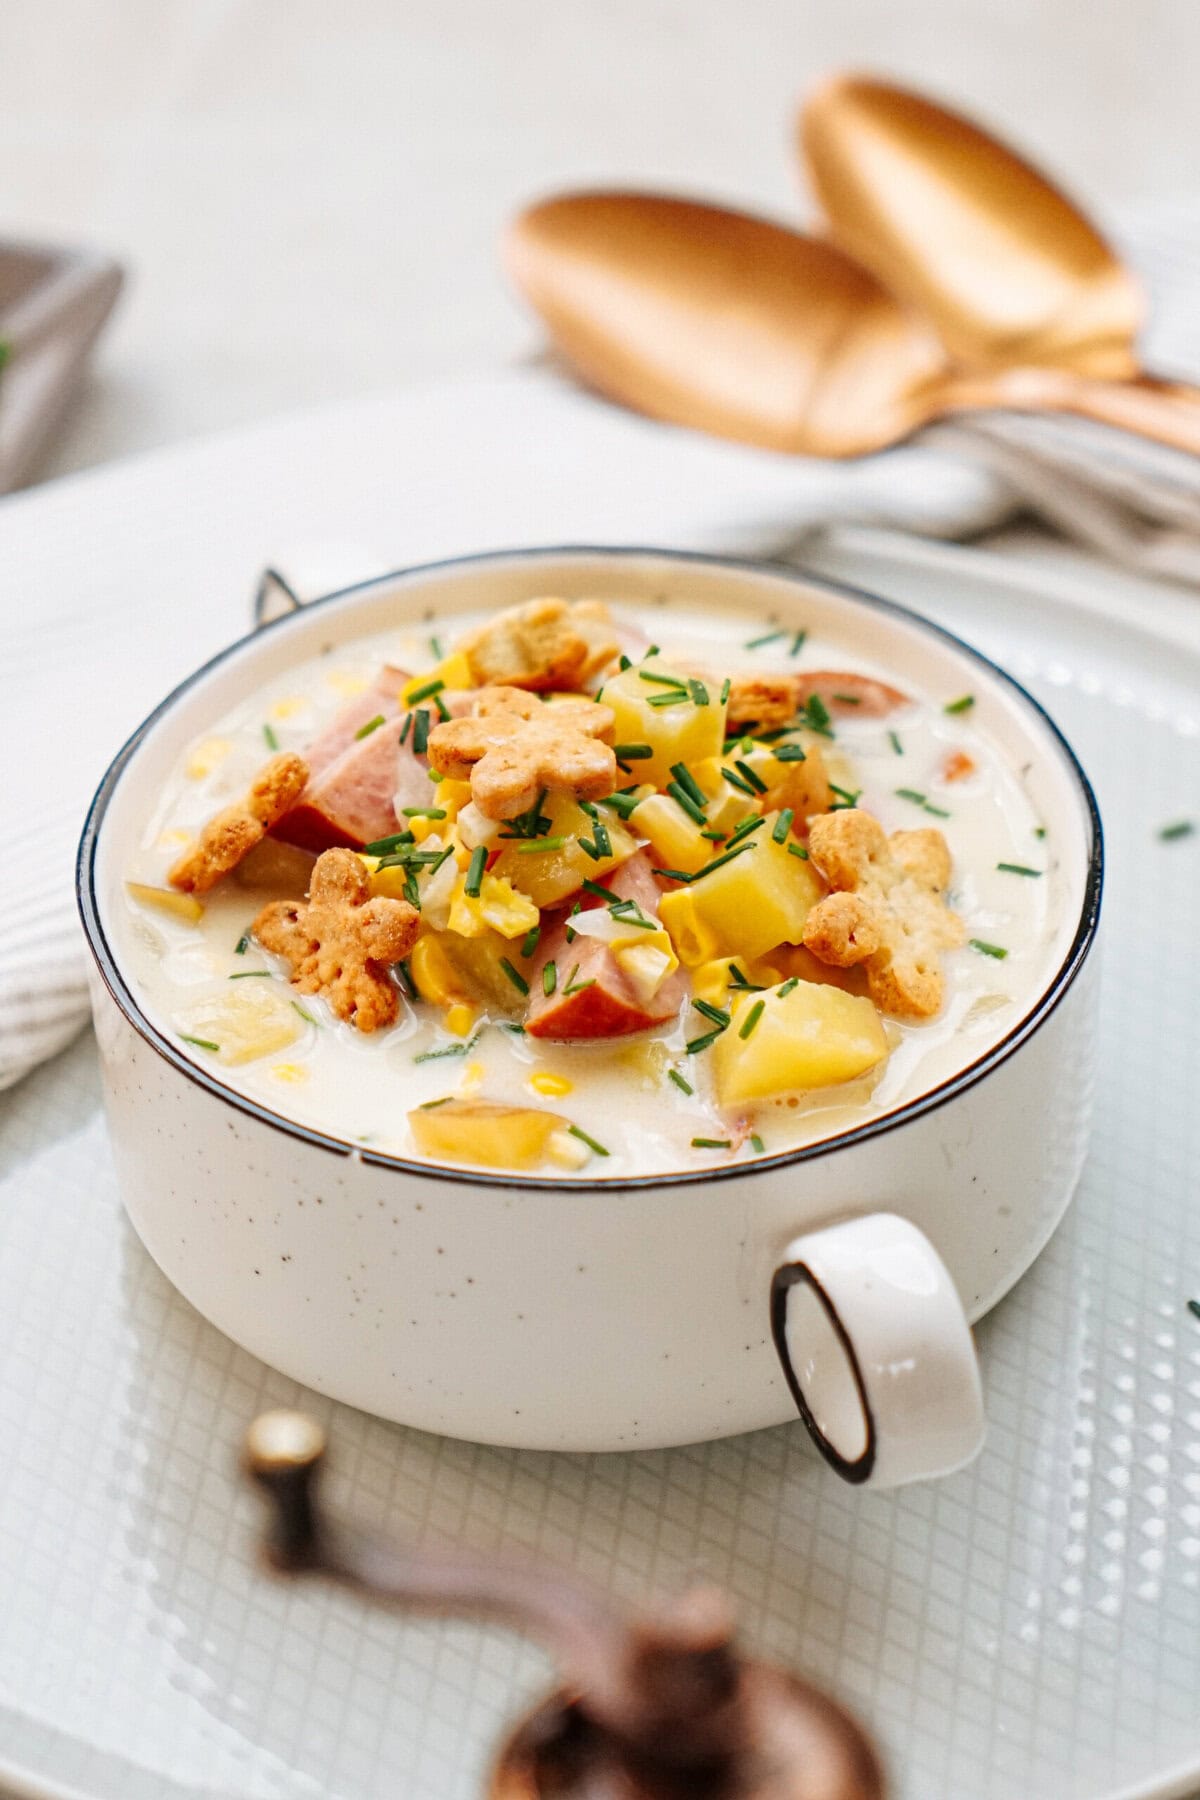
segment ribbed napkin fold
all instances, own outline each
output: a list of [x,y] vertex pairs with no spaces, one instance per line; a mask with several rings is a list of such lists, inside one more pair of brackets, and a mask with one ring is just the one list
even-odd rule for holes
[[[0,541],[15,507],[28,507],[24,576],[0,590],[1,666],[18,702],[0,795],[0,830],[9,853],[0,887],[0,1089],[10,1085],[67,1043],[87,1020],[85,961],[73,900],[73,853],[87,798],[119,737],[192,665],[247,627],[256,569],[300,530],[377,545],[380,567],[507,543],[638,542],[777,555],[835,524],[868,524],[944,538],[974,538],[1026,511],[1128,569],[1200,584],[1200,460],[1082,421],[991,413],[936,426],[911,445],[852,464],[802,463],[665,429],[598,403],[544,369],[371,400],[148,458],[0,505]],[[1147,354],[1160,372],[1200,374],[1200,210],[1178,208],[1139,225],[1128,248],[1150,279],[1156,314]],[[70,683],[100,711],[97,727],[57,733],[52,779],[26,753],[30,737],[61,717]],[[55,614],[30,616],[29,592],[44,568],[50,536],[60,551],[60,587],[70,592]],[[48,786],[63,796],[48,817],[43,799]]]

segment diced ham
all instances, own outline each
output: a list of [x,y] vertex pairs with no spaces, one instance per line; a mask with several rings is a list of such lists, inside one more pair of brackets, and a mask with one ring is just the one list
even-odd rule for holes
[[[623,1036],[669,1022],[677,1016],[684,997],[685,980],[680,970],[668,976],[650,1000],[642,1001],[606,943],[577,934],[572,942],[567,942],[568,919],[544,934],[530,977],[531,999],[525,1023],[527,1033],[534,1037],[563,1040]],[[639,851],[604,881],[617,896],[635,900],[646,916],[654,916],[660,892],[645,852]],[[558,985],[552,996],[543,995],[542,973],[549,960],[555,961]]]
[[[310,780],[297,803],[275,827],[275,836],[318,852],[337,845],[355,849],[397,831],[395,803],[399,746],[403,717],[397,714],[360,740],[355,741],[320,774]],[[431,786],[422,769],[423,802],[427,804]]]
[[374,683],[346,704],[305,753],[310,772],[310,780],[315,780],[335,763],[356,741],[356,733],[373,718],[382,713],[386,720],[399,712],[399,694],[412,677],[394,666],[384,665]]
[[801,707],[813,695],[817,696],[833,717],[883,717],[910,703],[908,696],[884,682],[855,672],[819,670],[799,672],[796,677]]

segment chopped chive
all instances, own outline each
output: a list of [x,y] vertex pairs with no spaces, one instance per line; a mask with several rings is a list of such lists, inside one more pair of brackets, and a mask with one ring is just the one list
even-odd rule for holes
[[239,939],[235,947],[234,953],[238,955],[244,955],[249,945],[250,937],[248,932],[244,932]]
[[710,704],[708,689],[702,681],[694,678],[689,678],[687,686],[694,705],[704,708]]
[[779,640],[788,635],[782,630],[774,630],[746,643],[744,647],[748,650],[756,649]]
[[762,815],[748,817],[739,823],[729,835],[728,840],[730,847],[740,843],[749,837],[767,822]]
[[429,640],[431,652],[437,662],[441,662],[444,657],[444,652],[439,638],[435,635],[431,635]]
[[385,723],[385,718],[383,714],[379,713],[369,720],[355,732],[354,736],[356,741],[363,739],[372,733]]
[[861,697],[843,693],[833,693],[832,698],[841,703],[852,706],[858,706],[862,704]]
[[660,646],[656,644],[652,644],[644,653],[642,660],[643,662],[654,656],[660,654]]
[[270,978],[273,972],[269,970],[260,970],[256,971],[241,971],[228,975],[228,980],[255,978]]
[[499,966],[513,985],[522,996],[527,996],[529,992],[529,984],[507,957],[500,957]]
[[558,835],[539,838],[521,842],[517,844],[517,853],[529,855],[561,850],[567,841],[566,835]]
[[[568,922],[565,929],[566,941],[570,945],[578,935],[571,927]],[[568,917],[575,917],[581,910],[581,902],[576,900]]]
[[772,830],[772,838],[775,843],[782,844],[786,841],[794,820],[794,808],[783,808]]
[[738,965],[731,963],[729,969],[729,977],[731,986],[741,990],[759,992],[764,991],[761,985],[750,982]]
[[765,1002],[761,998],[753,1003],[744,1022],[738,1032],[739,1039],[745,1040],[750,1037],[757,1025],[765,1008]]
[[693,875],[691,879],[697,881],[710,874],[746,851],[752,851],[755,847],[752,843],[744,842],[728,850],[723,854],[707,864]]
[[624,672],[633,666],[629,657],[622,653],[619,659],[619,672]]
[[713,1005],[709,1002],[701,999],[694,999],[692,1003],[693,1007],[712,1023],[716,1025],[721,1029],[725,1029],[731,1023],[731,1016],[729,1012]]
[[565,998],[587,990],[596,985],[595,977],[581,982],[573,982],[563,989]]
[[407,997],[411,999],[417,999],[417,992],[409,964],[407,959],[401,959],[395,966],[399,970],[403,988]]
[[728,834],[718,830],[707,828],[701,831],[700,835],[705,838],[715,843],[725,843]]
[[763,782],[756,772],[748,763],[741,759],[735,759],[735,767],[745,780],[749,782],[754,791],[760,794],[767,792],[767,784]]
[[542,986],[544,996],[548,998],[555,993],[557,982],[557,970],[556,963],[552,958],[544,965],[542,973]]
[[420,1103],[419,1110],[432,1110],[447,1104],[453,1096],[447,1095],[424,1103]]
[[405,716],[398,742],[401,746],[406,742],[410,729],[413,723],[413,714],[410,710]]
[[1188,1311],[1193,1314],[1196,1318],[1200,1319],[1200,1299],[1193,1298],[1189,1298],[1186,1303]]
[[[1193,822],[1189,820],[1180,820],[1160,828],[1157,836],[1163,841],[1175,841],[1194,834],[1196,828]],[[1044,828],[1038,835],[1044,835]]]
[[375,840],[363,846],[362,854],[376,856],[386,856],[397,850],[403,845],[413,844],[415,840],[413,833],[407,829],[383,838]]
[[218,1043],[181,1033],[179,1037],[184,1041],[211,1052],[217,1052],[221,1049]]
[[601,857],[608,857],[612,855],[612,844],[606,826],[597,818],[593,835],[595,843]]
[[750,1142],[754,1150],[757,1154],[763,1154],[765,1150],[765,1146],[761,1137],[756,1133],[751,1135]]
[[579,972],[580,964],[576,963],[572,968],[567,980],[567,983],[564,992],[570,991],[571,986]]
[[922,807],[926,804],[926,798],[924,794],[916,790],[905,788],[899,788],[894,791],[896,795]]
[[614,811],[623,819],[627,819],[630,815],[641,802],[636,795],[617,792],[605,798],[600,804],[609,808]]
[[447,815],[445,808],[431,807],[414,807],[406,806],[401,809],[404,815],[409,819],[418,818],[433,820],[444,820]]
[[680,676],[641,669],[639,673],[639,679],[648,683],[686,691],[687,685],[686,679]]
[[846,790],[833,783],[828,784],[832,792],[838,796],[838,802],[830,807],[829,811],[851,809],[856,807],[861,796],[862,790]]
[[451,717],[449,710],[441,694],[437,694],[434,701],[441,722],[448,722]]
[[414,719],[412,739],[414,752],[419,755],[426,753],[430,726],[430,718],[427,709],[421,708],[414,713]]
[[1034,837],[1040,840],[1046,839],[1047,831],[1044,826],[1040,826],[1034,829]]
[[927,801],[924,806],[924,810],[928,815],[944,818],[948,818],[952,815],[948,810],[940,808]]
[[751,784],[734,770],[722,764],[722,774],[731,784],[744,793],[754,797],[755,791]]
[[998,871],[1011,873],[1025,877],[1034,878],[1040,878],[1044,872],[1027,866],[1008,862],[998,862],[995,866]]
[[479,845],[473,851],[464,884],[464,895],[473,898],[480,898],[482,878],[487,860],[487,846]]
[[272,726],[268,723],[264,723],[262,729],[264,739],[268,747],[273,751],[279,751],[279,740]]
[[789,994],[799,985],[799,978],[793,976],[784,982],[779,988],[778,994],[781,999]]
[[319,1026],[319,1020],[297,1001],[293,1000],[290,1004],[300,1017],[313,1026]]
[[408,705],[414,706],[421,701],[432,698],[442,692],[445,686],[444,681],[438,677],[425,683],[408,694]]
[[831,738],[834,734],[830,728],[830,715],[826,706],[818,695],[812,693],[801,709],[806,724],[817,733]]
[[621,897],[616,894],[613,890],[589,878],[582,881],[581,885],[584,890],[604,900],[608,903],[619,901]]
[[671,766],[670,772],[681,787],[685,789],[698,806],[702,806],[706,804],[707,797],[699,786],[694,777],[683,762],[679,762]]
[[796,632],[793,637],[788,654],[793,657],[798,655],[804,644],[808,635],[806,629],[801,629]]
[[732,1147],[731,1140],[720,1140],[702,1137],[695,1137],[690,1141],[693,1148],[717,1148],[728,1149]]
[[413,1058],[414,1064],[419,1064],[432,1060],[437,1060],[457,1056],[464,1056],[473,1049],[478,1040],[477,1032],[469,1041],[459,1041],[420,1053]]
[[722,1027],[688,1041],[685,1046],[686,1053],[690,1055],[699,1054],[711,1045],[721,1035]]
[[788,853],[802,860],[809,860],[809,853],[808,849],[793,842],[788,842],[787,847]]
[[522,942],[520,953],[523,959],[528,959],[538,947],[541,931],[540,923],[531,928],[525,936]]
[[967,694],[956,700],[946,704],[943,709],[945,714],[954,715],[965,713],[975,705],[975,698],[973,694]]
[[630,761],[651,759],[654,753],[651,745],[644,743],[622,743],[614,746],[614,753],[618,761]]
[[1001,961],[1009,954],[1007,949],[977,938],[973,938],[969,940],[970,947],[982,954]]
[[702,806],[695,801],[678,781],[668,783],[665,791],[694,823],[703,826],[707,824],[707,818]]
[[897,755],[904,755],[903,747],[899,737],[895,730],[890,730],[888,733],[889,740],[894,753]]
[[435,860],[429,865],[430,875],[435,874],[454,852],[455,845],[451,843],[445,846],[437,855]]
[[731,691],[731,680],[725,677],[720,693],[720,705],[727,705]]
[[695,1089],[678,1070],[673,1068],[668,1070],[668,1079],[687,1096],[694,1096]]
[[581,1141],[596,1154],[600,1156],[608,1156],[611,1152],[577,1125],[572,1124],[568,1126],[569,1133]]
[[665,879],[676,881],[685,884],[690,884],[694,878],[691,873],[675,869],[654,867],[651,872]]
[[649,696],[646,702],[650,707],[658,708],[685,703],[692,703],[690,695],[686,689],[667,690],[662,693]]
[[806,753],[801,745],[793,743],[779,745],[772,753],[778,762],[801,762],[807,760]]

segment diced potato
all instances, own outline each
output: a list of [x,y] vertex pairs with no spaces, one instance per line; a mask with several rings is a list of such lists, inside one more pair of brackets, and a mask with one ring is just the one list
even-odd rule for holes
[[613,946],[613,957],[632,988],[638,1001],[644,1006],[653,999],[664,982],[679,966],[667,933],[660,931],[653,933],[641,933],[636,941],[629,941]]
[[791,855],[786,844],[776,844],[771,834],[777,815],[768,814],[765,825],[750,838],[748,848],[712,873],[700,877],[690,885],[663,896],[659,911],[681,961],[691,968],[724,957],[755,959],[781,944],[800,941],[808,912],[824,891],[808,861]]
[[307,893],[315,858],[309,851],[268,836],[250,850],[234,870],[234,880],[242,887],[278,890],[288,895],[300,896]]
[[738,823],[759,809],[756,798],[747,794],[726,779],[721,759],[716,757],[707,759],[695,765],[691,771],[706,798],[705,810],[712,829],[729,834]]
[[189,923],[196,923],[203,917],[204,907],[194,896],[171,889],[164,889],[128,880],[125,885],[129,896],[139,903]]
[[630,815],[630,828],[647,839],[659,866],[692,872],[704,865],[714,854],[714,841],[703,836],[702,830],[669,795],[655,793],[639,803]]
[[769,961],[724,957],[702,964],[693,971],[692,984],[693,997],[724,1009],[732,984],[730,972],[735,965],[747,981],[760,988],[768,988],[777,984],[793,971],[782,967],[781,959],[785,950],[781,946]]
[[[763,994],[744,994],[730,1000],[731,1024],[716,1041],[712,1051],[718,1097],[722,1105],[737,1105],[781,1094],[837,1084],[861,1075],[887,1058],[888,1046],[882,1022],[872,1002],[831,987],[801,982],[785,994],[778,987]],[[741,1036],[752,1010],[761,1003],[762,1010],[746,1038]]]
[[638,778],[664,788],[671,779],[671,766],[681,761],[689,765],[720,755],[724,739],[725,706],[719,702],[719,688],[707,683],[708,705],[697,705],[690,694],[670,705],[651,705],[651,699],[669,694],[671,689],[662,683],[643,679],[647,675],[682,676],[682,672],[657,657],[650,657],[604,683],[601,699],[615,713],[614,743],[650,744],[653,756],[630,765]]
[[567,839],[560,849],[521,852],[521,842],[500,837],[501,851],[489,872],[498,879],[508,880],[540,908],[557,904],[577,892],[584,879],[602,880],[606,871],[627,860],[634,853],[635,841],[612,813],[601,812],[612,848],[612,855],[595,861],[579,846],[578,837],[593,838],[594,822],[569,795],[548,795],[541,812],[552,821],[546,837]]
[[487,930],[479,937],[467,938],[453,932],[423,931],[412,951],[409,967],[420,997],[437,1005],[447,1006],[462,1003],[508,1015],[524,1008],[525,999],[500,965],[505,957],[521,972],[528,966],[519,954],[513,955],[513,945],[497,933]]
[[584,1167],[594,1154],[585,1143],[566,1130],[555,1130],[550,1136],[546,1152],[548,1160],[567,1171],[575,1172]]
[[[810,733],[794,733],[770,747],[756,745],[742,758],[767,787],[761,804],[779,812],[788,807],[793,810],[798,831],[803,831],[808,818],[827,811],[834,797],[829,784],[829,769],[820,742]],[[804,760],[780,760],[777,753],[785,743],[797,745],[804,750]]]
[[509,880],[485,872],[481,879],[479,896],[468,896],[464,889],[464,878],[459,877],[450,906],[448,926],[450,931],[467,938],[481,937],[490,929],[508,940],[523,936],[539,923],[539,909],[529,897],[515,889]]
[[452,1099],[431,1107],[414,1109],[407,1114],[417,1148],[426,1156],[504,1169],[529,1169],[544,1159],[552,1135],[567,1128],[569,1121],[550,1111],[484,1101]]
[[239,1066],[287,1047],[301,1036],[305,1025],[285,989],[261,979],[233,982],[225,992],[194,1004],[177,1015],[175,1021],[179,1033],[197,1042],[201,1047],[212,1046],[217,1061],[228,1066]]

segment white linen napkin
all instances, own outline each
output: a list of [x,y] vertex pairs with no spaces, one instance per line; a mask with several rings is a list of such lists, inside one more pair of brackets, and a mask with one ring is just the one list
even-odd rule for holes
[[[121,738],[189,668],[248,628],[255,573],[274,556],[295,567],[295,541],[321,536],[328,586],[362,576],[365,544],[379,568],[509,544],[636,542],[756,554],[797,554],[830,524],[864,523],[937,537],[971,539],[1029,510],[1121,565],[1200,584],[1200,462],[1083,422],[990,415],[938,427],[904,448],[848,464],[797,461],[660,427],[581,393],[548,369],[532,369],[382,396],[139,458],[0,502],[0,665],[6,682],[0,716],[0,836],[9,854],[0,882],[0,1089],[64,1046],[87,1019],[84,953],[74,911],[73,850],[88,798]],[[1147,348],[1160,371],[1200,373],[1200,211],[1176,210],[1138,229],[1133,251],[1151,275],[1157,324]]]

